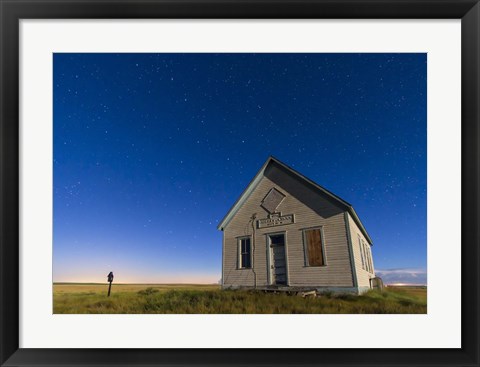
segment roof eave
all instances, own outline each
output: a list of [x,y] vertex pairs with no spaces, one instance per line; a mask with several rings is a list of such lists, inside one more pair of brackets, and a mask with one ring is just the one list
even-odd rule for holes
[[348,211],[350,215],[351,215],[355,222],[359,227],[362,232],[368,241],[371,246],[373,246],[373,242],[371,238],[360,220],[353,207],[351,206],[349,206]]

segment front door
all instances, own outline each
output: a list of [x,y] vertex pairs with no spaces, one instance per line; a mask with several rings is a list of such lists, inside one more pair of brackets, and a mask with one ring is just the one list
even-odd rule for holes
[[276,234],[274,235],[270,235],[269,237],[271,256],[271,274],[272,280],[271,284],[276,285],[286,285],[287,283],[286,261],[285,250],[285,234]]

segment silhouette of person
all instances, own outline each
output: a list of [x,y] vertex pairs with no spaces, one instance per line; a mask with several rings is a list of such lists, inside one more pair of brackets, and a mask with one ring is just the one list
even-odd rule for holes
[[113,272],[110,272],[108,275],[108,282],[112,283],[110,282],[112,282],[114,277]]

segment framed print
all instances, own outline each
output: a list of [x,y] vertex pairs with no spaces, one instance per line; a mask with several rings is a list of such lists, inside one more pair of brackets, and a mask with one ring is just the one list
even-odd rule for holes
[[298,365],[478,365],[478,190],[479,6],[477,1],[309,1],[298,4],[292,1],[243,2],[229,1],[136,2],[115,0],[97,3],[63,0],[22,2],[2,0],[1,199],[1,364],[5,366],[42,365],[207,365]]

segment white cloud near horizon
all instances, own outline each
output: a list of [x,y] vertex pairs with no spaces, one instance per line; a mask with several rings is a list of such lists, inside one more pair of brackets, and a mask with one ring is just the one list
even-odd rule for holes
[[396,268],[392,269],[381,269],[375,270],[376,275],[383,279],[384,284],[396,284],[427,285],[427,270],[422,268]]

